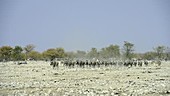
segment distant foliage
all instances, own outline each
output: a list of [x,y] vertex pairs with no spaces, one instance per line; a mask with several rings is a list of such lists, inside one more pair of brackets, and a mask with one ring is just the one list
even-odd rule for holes
[[163,59],[164,57],[165,48],[167,47],[164,46],[158,46],[154,48],[154,49],[156,53],[157,58],[159,59]]
[[170,47],[166,47],[165,52],[165,58],[166,60],[170,60]]
[[156,55],[156,53],[154,52],[148,52],[144,53],[144,54],[143,58],[148,60],[152,60],[155,59]]
[[64,58],[66,56],[65,52],[63,48],[55,48],[57,49],[52,48],[50,49],[48,49],[42,53],[44,58],[44,59],[48,59],[52,60],[56,58]]
[[24,49],[26,55],[26,59],[30,58],[28,56],[28,55],[30,52],[34,50],[35,46],[36,45],[30,44],[29,44],[25,46]]
[[23,55],[22,54],[23,50],[22,47],[18,46],[14,46],[16,47],[14,48],[12,53],[12,57],[14,61],[18,61],[24,59]]
[[11,60],[13,48],[9,46],[2,46],[0,49],[0,54],[1,60],[3,60],[7,61]]
[[31,59],[36,60],[41,60],[42,58],[41,52],[40,54],[38,51],[32,51],[28,53],[28,57]]
[[30,44],[28,46],[27,44],[24,48],[24,49],[26,52],[27,53],[28,53],[34,50],[35,46],[36,45]]
[[134,48],[134,44],[130,43],[131,42],[124,41],[123,51],[124,51],[125,58],[130,59],[133,57]]
[[55,49],[57,54],[57,58],[64,58],[66,56],[64,48],[57,48]]
[[119,58],[120,56],[120,49],[118,45],[111,45],[107,47],[101,49],[101,51],[99,51],[100,58]]
[[68,58],[72,59],[77,57],[76,54],[77,53],[70,51],[72,52],[68,52],[64,53],[67,55],[64,55]]
[[29,60],[27,59],[36,60],[52,60],[56,58],[68,58],[72,59],[76,58],[89,59],[97,58],[95,59],[110,59],[114,58],[119,59],[123,57],[126,57],[123,59],[133,59],[131,58],[144,59],[150,60],[159,59],[170,60],[170,49],[169,47],[161,46],[154,47],[153,50],[145,53],[135,53],[134,50],[134,44],[133,44],[129,42],[125,41],[123,47],[122,46],[123,52],[121,55],[120,48],[118,45],[110,45],[99,50],[96,49],[98,48],[91,48],[91,50],[86,52],[86,51],[77,50],[76,52],[65,52],[64,48],[58,47],[60,48],[52,48],[48,49],[41,53],[37,51],[34,50],[35,46],[36,45],[30,44],[29,44],[24,47],[19,46],[15,46],[14,48],[10,46],[4,46],[0,47],[0,61],[9,61],[14,60],[12,61]]
[[86,58],[86,52],[84,51],[77,50],[76,54],[75,52],[75,57],[78,58]]
[[97,50],[97,48],[91,48],[91,50],[92,51],[88,52],[87,57],[90,58],[98,58],[99,54]]

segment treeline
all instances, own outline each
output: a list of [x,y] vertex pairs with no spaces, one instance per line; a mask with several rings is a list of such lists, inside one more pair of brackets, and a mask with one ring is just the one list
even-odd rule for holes
[[31,44],[24,46],[26,47],[17,46],[13,47],[9,46],[4,46],[0,47],[0,61],[11,61],[30,60],[50,60],[56,58],[76,58],[93,59],[91,58],[107,59],[111,58],[118,59],[130,59],[134,58],[141,59],[146,59],[150,60],[155,59],[159,59],[170,60],[170,48],[165,46],[158,46],[154,48],[153,49],[152,51],[144,53],[135,53],[134,44],[133,44],[129,42],[125,41],[123,46],[122,47],[121,49],[119,45],[110,45],[99,50],[96,49],[98,48],[91,48],[91,50],[87,52],[85,51],[78,50],[75,52],[67,52],[63,49],[65,48],[52,48],[48,49],[41,53],[35,50],[35,45]]

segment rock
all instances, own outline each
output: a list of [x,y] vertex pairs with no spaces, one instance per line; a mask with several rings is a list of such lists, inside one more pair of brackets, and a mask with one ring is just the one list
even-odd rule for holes
[[165,91],[166,94],[170,94],[170,89],[169,91]]
[[59,73],[55,73],[52,75],[59,75]]
[[131,75],[126,75],[128,77]]
[[118,92],[113,93],[116,95],[121,94]]

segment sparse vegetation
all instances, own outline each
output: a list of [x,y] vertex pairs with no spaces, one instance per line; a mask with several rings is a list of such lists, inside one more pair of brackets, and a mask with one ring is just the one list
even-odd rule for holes
[[112,44],[99,50],[96,48],[91,48],[91,50],[86,52],[87,51],[78,50],[75,52],[67,52],[63,49],[65,48],[52,48],[48,49],[41,53],[35,50],[35,45],[31,44],[27,45],[24,47],[19,46],[15,46],[14,48],[10,46],[4,46],[0,47],[0,60],[8,61],[12,60],[17,61],[26,59],[41,60],[51,60],[55,58],[97,58],[101,59],[116,58],[120,58],[124,57],[126,59],[130,59],[132,58],[152,60],[157,59],[161,59],[170,60],[170,48],[165,46],[160,46],[154,47],[151,51],[143,53],[135,53],[134,44],[133,44],[129,42],[125,41],[123,47],[122,46],[123,51],[121,54],[120,50],[120,46],[118,45],[112,45]]
[[56,48],[50,48],[52,49],[48,49],[42,53],[44,58],[44,59],[48,59],[52,60],[56,58],[64,58],[66,55],[64,48],[58,48],[54,49]]
[[134,44],[130,43],[131,42],[124,41],[124,44],[123,49],[125,58],[130,59],[132,58],[134,50]]
[[15,46],[15,49],[14,47],[12,54],[13,52],[12,57],[15,62],[16,61],[24,59],[23,55],[22,54],[23,50],[21,46]]
[[11,60],[13,48],[10,46],[2,46],[0,49],[0,56],[1,60],[6,61],[7,61]]
[[165,51],[165,46],[158,46],[154,48],[154,50],[158,59],[163,59],[165,57],[163,56]]
[[36,45],[30,44],[28,46],[27,44],[24,48],[26,56],[25,56],[27,60],[29,58],[28,55],[30,52],[34,50],[35,46]]

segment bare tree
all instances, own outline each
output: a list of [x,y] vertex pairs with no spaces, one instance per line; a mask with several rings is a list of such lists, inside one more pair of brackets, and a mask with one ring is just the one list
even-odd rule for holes
[[30,44],[29,44],[24,47],[24,48],[26,56],[26,59],[28,59],[28,54],[32,51],[34,50],[35,46],[36,45]]

